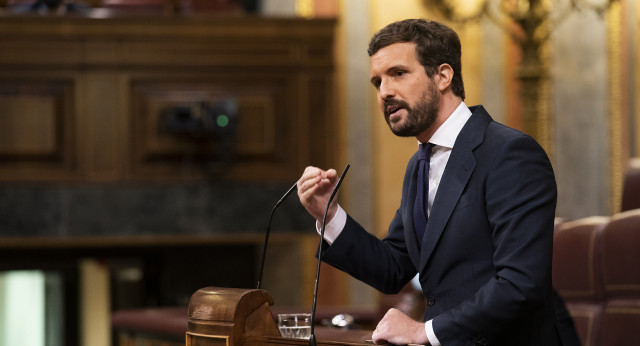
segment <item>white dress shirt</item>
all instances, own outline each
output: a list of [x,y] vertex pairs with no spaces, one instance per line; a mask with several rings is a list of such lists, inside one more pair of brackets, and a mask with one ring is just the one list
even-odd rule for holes
[[[434,145],[431,156],[429,174],[428,214],[430,214],[431,209],[438,187],[455,142],[458,135],[472,114],[464,102],[461,102],[457,108],[437,130],[428,141]],[[346,223],[347,215],[345,211],[338,204],[338,209],[335,215],[325,226],[324,239],[331,245],[342,231]],[[425,323],[425,328],[429,341],[432,346],[439,346],[441,345],[434,333],[431,319]],[[320,233],[320,225],[316,221],[316,227]]]

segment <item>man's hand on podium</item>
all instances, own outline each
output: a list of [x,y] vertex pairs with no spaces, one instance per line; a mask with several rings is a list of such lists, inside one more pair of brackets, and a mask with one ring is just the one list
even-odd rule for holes
[[424,345],[428,345],[429,341],[426,334],[424,323],[418,322],[412,319],[397,309],[393,308],[389,310],[378,324],[372,335],[373,342],[376,344],[383,344],[408,345],[413,344]]

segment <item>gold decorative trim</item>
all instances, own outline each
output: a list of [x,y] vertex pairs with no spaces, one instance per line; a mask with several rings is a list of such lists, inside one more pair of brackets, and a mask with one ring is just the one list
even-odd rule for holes
[[630,36],[633,40],[632,48],[636,52],[631,57],[635,59],[634,67],[633,68],[635,76],[635,92],[630,97],[635,103],[635,114],[630,115],[635,119],[634,141],[635,145],[634,157],[640,156],[640,103],[637,101],[640,100],[640,64],[638,64],[638,60],[640,57],[640,42],[638,42],[638,38],[640,38],[640,3],[635,3],[631,2],[626,8],[627,11],[633,11],[631,17],[634,18],[630,20],[631,34]]
[[[551,109],[551,101],[553,93],[552,84],[549,77],[551,50],[551,40],[546,40],[541,44],[540,51],[540,59],[542,72],[541,75],[538,103],[537,136],[539,143],[545,150],[551,161],[554,162],[554,148],[553,144],[554,132],[554,126],[551,127],[553,115]],[[549,4],[544,5],[549,7]]]
[[299,17],[309,19],[314,17],[314,0],[296,0],[295,4],[295,8],[296,14]]
[[610,149],[610,175],[611,183],[610,187],[611,195],[611,214],[619,213],[621,207],[623,176],[623,146],[624,138],[622,132],[622,120],[623,116],[622,105],[622,96],[623,80],[621,63],[622,55],[622,17],[623,15],[621,2],[617,1],[612,3],[607,14],[607,50],[608,72],[609,77],[608,86],[609,93],[608,98]]
[[[554,162],[554,140],[552,121],[553,117],[552,108],[553,89],[550,76],[550,71],[552,52],[552,47],[551,40],[547,39],[538,39],[539,45],[538,49],[540,68],[540,79],[538,84],[536,112],[538,117],[535,120],[535,131],[536,139],[546,152],[552,162]],[[542,33],[549,33],[553,29],[548,17],[539,25],[538,36]],[[552,2],[543,0],[540,4],[542,10],[548,13],[552,13]]]

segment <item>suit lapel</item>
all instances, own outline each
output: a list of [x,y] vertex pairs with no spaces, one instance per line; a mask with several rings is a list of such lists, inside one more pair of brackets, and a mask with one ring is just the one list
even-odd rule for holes
[[432,254],[475,168],[476,162],[473,151],[483,141],[486,128],[491,119],[482,106],[470,107],[472,115],[463,128],[457,138],[441,179],[431,211],[424,238],[420,258],[420,269],[425,266]]

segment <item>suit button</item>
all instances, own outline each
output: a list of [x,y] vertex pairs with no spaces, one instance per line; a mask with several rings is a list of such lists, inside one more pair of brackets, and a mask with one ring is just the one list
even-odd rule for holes
[[430,296],[428,297],[427,298],[427,302],[428,306],[433,306],[435,303],[435,297]]

